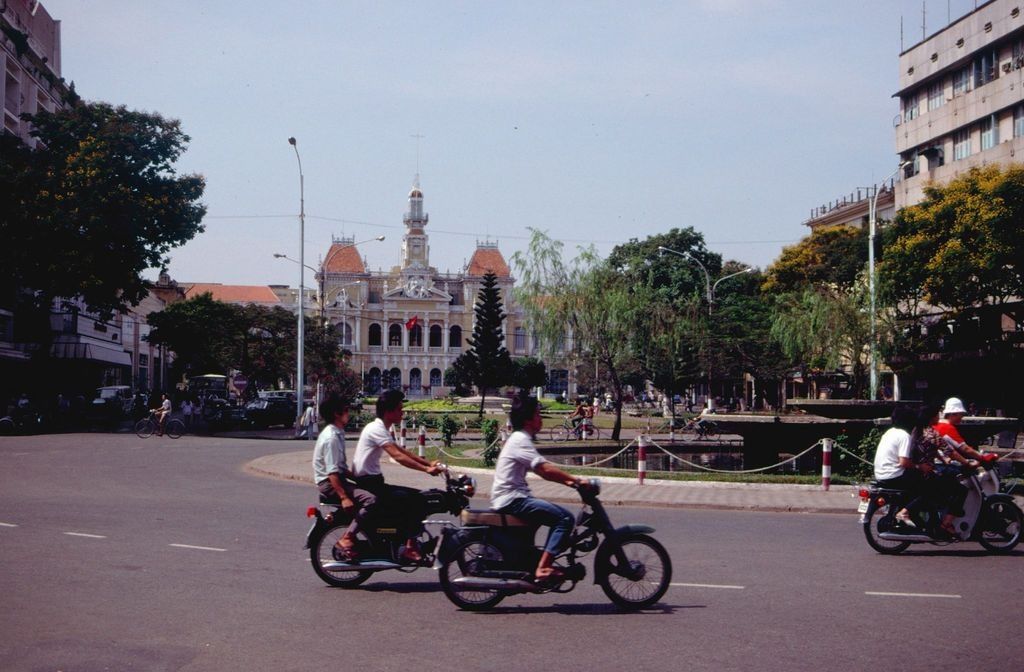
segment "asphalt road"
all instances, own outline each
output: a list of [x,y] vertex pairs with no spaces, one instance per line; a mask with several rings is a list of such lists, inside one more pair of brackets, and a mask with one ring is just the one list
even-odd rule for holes
[[824,515],[695,510],[612,508],[613,521],[652,524],[674,560],[673,585],[660,607],[640,614],[618,614],[597,587],[585,583],[569,594],[509,597],[492,614],[461,613],[445,599],[431,570],[382,573],[356,591],[328,588],[314,576],[302,546],[306,528],[305,509],[313,500],[313,486],[255,476],[244,471],[245,462],[261,455],[294,450],[295,444],[195,437],[177,440],[94,434],[0,439],[0,670],[428,670],[795,670],[896,668],[906,670],[1014,669],[1019,663],[1022,552],[1005,557],[987,556],[974,544],[909,552],[899,558],[876,555],[864,542],[854,515]]

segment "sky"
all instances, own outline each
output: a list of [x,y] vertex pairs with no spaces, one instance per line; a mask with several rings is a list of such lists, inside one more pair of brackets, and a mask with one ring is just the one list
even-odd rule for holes
[[175,169],[205,176],[205,232],[170,254],[169,274],[180,282],[298,285],[300,266],[273,253],[300,258],[300,164],[287,138],[295,136],[303,175],[305,263],[315,268],[336,235],[374,241],[359,244],[370,270],[388,270],[399,263],[408,194],[418,175],[429,220],[430,263],[440,271],[460,272],[479,242],[496,243],[507,260],[527,247],[532,227],[563,243],[568,259],[590,243],[603,255],[619,244],[691,225],[721,257],[764,269],[805,234],[812,209],[885,179],[896,167],[894,128],[899,52],[974,8],[975,0],[863,0],[492,1],[387,2],[210,0],[43,0],[43,5],[62,25],[62,74],[87,101],[101,101],[178,119],[191,142]]

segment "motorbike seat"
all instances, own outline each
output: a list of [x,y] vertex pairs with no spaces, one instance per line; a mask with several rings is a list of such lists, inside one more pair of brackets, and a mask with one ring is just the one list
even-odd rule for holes
[[461,514],[461,523],[465,526],[471,526],[475,525],[495,527],[531,527],[531,524],[525,520],[515,516],[498,512],[493,510],[482,510],[464,509]]

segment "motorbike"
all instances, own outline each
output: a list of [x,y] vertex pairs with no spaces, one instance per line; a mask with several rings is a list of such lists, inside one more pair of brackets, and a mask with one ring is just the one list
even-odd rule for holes
[[868,545],[881,554],[898,554],[913,544],[924,543],[939,545],[964,541],[976,541],[991,553],[1009,553],[1020,541],[1023,515],[1012,496],[1003,490],[994,460],[982,461],[978,467],[964,472],[960,477],[960,483],[969,489],[964,506],[965,515],[953,520],[955,534],[951,536],[939,527],[943,511],[933,508],[920,512],[918,517],[925,524],[919,528],[897,521],[896,514],[916,498],[918,493],[884,488],[874,481],[858,492],[860,499],[858,511]]
[[[338,554],[336,544],[351,522],[351,515],[345,513],[338,503],[329,501],[321,494],[319,504],[308,508],[306,516],[314,520],[307,534],[305,546],[309,551],[314,571],[323,581],[332,586],[350,588],[360,585],[377,572],[393,569],[408,573],[424,566],[433,566],[442,537],[425,529],[418,539],[423,559],[415,564],[401,560],[399,555],[408,535],[402,528],[400,514],[383,507],[374,512],[368,522],[372,530],[359,532],[355,547],[359,560],[346,560]],[[455,516],[467,508],[476,488],[475,480],[467,475],[454,476],[446,467],[443,472],[445,483],[445,489],[430,489],[420,492],[426,498],[428,515],[445,513]],[[429,519],[423,522],[429,526],[437,525],[450,526],[452,521],[443,519],[433,520]]]
[[542,550],[534,544],[537,527],[517,517],[488,510],[464,510],[461,515],[462,526],[442,528],[442,549],[438,556],[441,586],[448,599],[463,610],[481,611],[493,608],[507,596],[525,593],[567,593],[587,577],[581,558],[594,551],[594,580],[613,603],[623,610],[636,610],[650,607],[663,597],[671,581],[671,560],[665,548],[651,536],[653,528],[641,525],[614,527],[600,499],[600,480],[591,479],[588,486],[579,489],[583,505],[577,517],[567,550],[557,557],[554,564],[563,574],[559,579],[534,579],[534,573]]

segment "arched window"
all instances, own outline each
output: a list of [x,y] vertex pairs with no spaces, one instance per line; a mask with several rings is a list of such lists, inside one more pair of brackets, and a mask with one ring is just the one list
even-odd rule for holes
[[441,325],[434,324],[430,327],[429,334],[429,347],[434,348],[441,348],[443,345],[443,330]]
[[402,333],[403,325],[399,324],[393,324],[389,326],[388,333],[388,343],[389,347],[400,347],[402,344]]
[[442,372],[439,368],[435,368],[430,370],[430,387],[438,387],[442,385]]
[[368,346],[376,346],[378,347],[382,345],[382,332],[381,325],[377,323],[374,323],[369,326],[368,341]]
[[514,331],[514,340],[513,348],[516,353],[525,353],[527,349],[526,330],[521,326],[517,326]]
[[462,331],[461,326],[455,325],[451,327],[449,334],[449,347],[454,348],[462,348]]
[[409,347],[423,347],[423,330],[421,325],[415,324],[409,332]]
[[353,328],[346,322],[342,322],[335,325],[339,335],[339,344],[343,347],[351,347],[353,344]]
[[409,373],[409,389],[411,393],[419,393],[422,383],[422,376],[420,368],[412,368]]
[[365,382],[365,391],[367,394],[374,395],[378,394],[381,390],[382,376],[381,371],[378,367],[373,367],[367,372]]
[[401,389],[402,383],[401,371],[397,367],[391,369],[388,384],[389,382],[389,389]]

